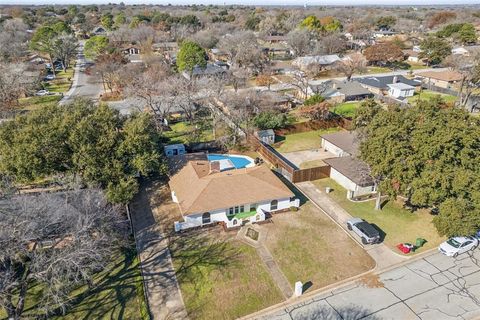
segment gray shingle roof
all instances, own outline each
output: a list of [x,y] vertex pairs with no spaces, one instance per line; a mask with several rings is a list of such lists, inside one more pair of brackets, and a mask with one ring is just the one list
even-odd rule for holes
[[388,76],[376,77],[372,76],[368,77],[355,78],[354,80],[364,85],[381,89],[388,89],[388,84],[394,84],[394,78],[396,77],[397,83],[403,83],[412,86],[416,87],[421,85],[421,81],[408,79],[401,75],[391,75],[393,76]]
[[321,135],[321,138],[331,143],[346,152],[352,155],[356,154],[359,146],[359,143],[357,135],[355,133],[347,131],[341,131],[337,132]]
[[366,163],[358,159],[348,156],[350,157],[342,157],[327,159],[323,160],[334,169],[361,187],[374,186],[374,179],[370,175],[370,169]]

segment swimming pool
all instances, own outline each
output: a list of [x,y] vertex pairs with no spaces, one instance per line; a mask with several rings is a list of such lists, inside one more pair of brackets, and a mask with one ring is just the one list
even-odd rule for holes
[[238,169],[252,167],[255,165],[253,159],[247,156],[237,155],[214,154],[208,154],[207,157],[210,162],[217,161],[220,163],[220,170],[222,171],[232,169]]

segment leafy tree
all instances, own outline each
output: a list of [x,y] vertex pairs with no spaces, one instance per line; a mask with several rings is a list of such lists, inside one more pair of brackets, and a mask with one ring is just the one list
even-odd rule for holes
[[192,41],[183,41],[179,50],[176,61],[177,67],[179,71],[186,71],[191,72],[195,66],[206,67],[207,63],[206,58],[206,52],[201,46],[196,43]]
[[114,19],[114,24],[117,28],[126,23],[126,17],[124,13],[122,12],[118,14],[117,14]]
[[50,25],[45,25],[38,28],[32,37],[30,44],[30,48],[40,53],[47,55],[49,60],[52,67],[53,72],[55,73],[53,66],[53,62],[55,50],[57,45],[56,41],[56,37],[63,32],[65,32],[65,28],[63,28],[61,23],[52,26]]
[[308,106],[315,105],[324,101],[325,101],[325,98],[318,94],[315,94],[305,100],[304,103],[304,105]]
[[108,37],[100,35],[99,35],[89,38],[85,43],[84,48],[84,52],[86,57],[91,59],[95,59],[97,56],[106,52],[107,52],[109,45],[109,41]]
[[265,111],[260,113],[253,118],[253,121],[256,127],[261,130],[272,129],[279,129],[285,127],[288,123],[288,119],[285,113],[283,113],[272,111]]
[[365,57],[370,63],[377,64],[382,63],[389,64],[400,61],[404,61],[404,55],[402,50],[398,46],[393,43],[389,42],[384,42],[386,43],[381,43],[373,45],[365,49],[364,53]]
[[436,33],[437,36],[442,38],[449,37],[459,32],[462,28],[464,24],[462,23],[456,23],[454,24],[450,24],[444,27]]
[[395,108],[388,110],[373,108],[363,114],[363,120],[358,119],[354,121],[360,125],[363,139],[360,148],[360,157],[370,166],[373,176],[380,178],[379,190],[393,197],[400,195],[405,196],[410,204],[417,207],[437,208],[439,213],[433,221],[441,235],[468,235],[480,228],[480,169],[477,160],[480,155],[480,120],[473,117],[464,110],[447,107],[439,96],[428,101],[421,100],[412,108]]
[[465,23],[459,31],[459,38],[462,44],[472,44],[477,42],[477,36],[475,28],[472,23]]
[[420,43],[420,47],[422,51],[418,56],[422,59],[427,59],[429,64],[437,64],[443,61],[447,56],[451,54],[451,47],[449,43],[445,40],[434,36],[429,36]]
[[107,30],[112,30],[114,23],[113,16],[111,13],[107,13],[107,14],[102,15],[100,20],[103,27]]
[[70,61],[74,58],[77,51],[78,46],[78,42],[74,35],[63,33],[55,38],[55,45],[53,53],[56,59],[59,59],[62,65],[64,73],[70,64]]
[[196,15],[193,15],[189,14],[191,15],[186,15],[180,18],[180,24],[186,25],[188,26],[197,27],[201,25],[200,21]]
[[300,27],[303,28],[305,28],[310,31],[312,31],[319,32],[324,30],[320,21],[316,16],[312,15],[307,17],[300,23]]
[[259,24],[261,20],[258,16],[253,13],[248,18],[245,23],[245,27],[249,30],[251,30],[253,31],[257,29]]
[[393,16],[381,16],[376,20],[375,24],[378,30],[389,30],[393,28],[393,27],[396,23],[397,19]]
[[90,101],[78,100],[72,104],[64,106],[51,106],[17,118],[0,127],[0,172],[16,178],[19,182],[26,182],[56,174],[71,174],[79,176],[86,184],[97,185],[107,189],[107,194],[110,200],[124,202],[131,199],[136,190],[136,181],[132,178],[138,173],[145,175],[158,171],[160,167],[160,157],[157,151],[158,139],[153,122],[148,114],[134,114],[131,118],[125,119],[118,112],[104,105],[96,107]]

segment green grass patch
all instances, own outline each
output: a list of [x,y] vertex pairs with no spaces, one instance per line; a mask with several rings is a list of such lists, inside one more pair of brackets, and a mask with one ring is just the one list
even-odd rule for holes
[[56,78],[53,80],[43,82],[43,87],[51,92],[58,93],[64,93],[68,91],[72,85],[74,72],[72,68],[68,68],[66,72],[61,71],[56,73]]
[[313,149],[317,149],[321,148],[321,140],[320,136],[327,133],[335,132],[341,130],[338,128],[327,128],[329,129],[324,129],[312,131],[290,134],[283,136],[276,137],[277,141],[274,146],[277,151],[284,153],[296,151],[306,150]]
[[23,110],[27,110],[30,111],[42,108],[50,104],[54,104],[58,103],[61,99],[62,97],[59,95],[49,95],[47,96],[34,96],[20,99],[19,102],[19,108]]
[[183,144],[191,142],[204,142],[213,140],[213,131],[210,124],[204,122],[200,122],[197,124],[191,124],[187,122],[182,121],[170,125],[171,131],[165,131],[164,134],[165,137],[170,139],[169,143],[183,143]]
[[439,235],[432,222],[433,217],[428,210],[419,210],[412,212],[404,208],[402,201],[388,201],[383,207],[381,211],[374,210],[375,200],[363,202],[352,202],[346,198],[347,191],[330,178],[314,181],[314,184],[321,190],[325,190],[325,187],[330,187],[334,190],[328,194],[341,206],[354,217],[359,217],[377,225],[385,234],[384,243],[394,251],[399,252],[395,245],[406,242],[414,244],[416,239],[420,237],[429,241],[420,249],[416,252],[421,252],[437,246],[445,239]]
[[229,240],[219,241],[217,237],[212,237],[208,240],[189,235],[189,239],[182,237],[175,241],[171,249],[173,260],[186,308],[191,319],[235,319],[262,309],[282,301],[282,295],[266,270],[255,249],[236,240]]
[[361,102],[343,102],[345,103],[338,104],[332,107],[330,110],[335,113],[344,117],[351,118],[354,116],[355,112],[356,109],[360,106]]
[[368,67],[366,72],[363,74],[370,74],[385,73],[393,71],[391,69],[386,67],[371,66],[369,67]]
[[423,90],[423,91],[415,93],[416,94],[412,97],[408,98],[409,103],[416,103],[419,99],[425,100],[429,100],[437,96],[441,96],[447,104],[448,103],[454,103],[457,99],[458,98],[452,95],[444,94],[428,90]]
[[[134,248],[122,251],[119,251],[115,259],[102,271],[95,276],[91,290],[86,285],[79,288],[71,294],[71,307],[67,310],[66,315],[48,317],[51,319],[83,320],[92,319],[125,319],[144,320],[149,319],[148,310],[143,291],[143,283],[139,267],[139,262]],[[42,290],[41,285],[35,285],[29,291],[26,301],[26,306],[24,314],[25,318],[35,318],[34,307],[37,299],[41,298]],[[0,309],[0,319],[6,315]]]

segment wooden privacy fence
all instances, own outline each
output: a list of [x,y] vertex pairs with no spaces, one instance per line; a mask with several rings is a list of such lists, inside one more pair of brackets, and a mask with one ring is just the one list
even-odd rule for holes
[[273,165],[278,173],[282,174],[285,178],[294,183],[316,180],[329,177],[330,173],[330,166],[326,165],[322,166],[305,169],[301,169],[287,159],[272,147],[264,143],[254,136],[251,137],[251,142],[264,159]]

